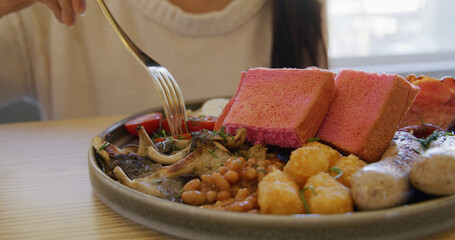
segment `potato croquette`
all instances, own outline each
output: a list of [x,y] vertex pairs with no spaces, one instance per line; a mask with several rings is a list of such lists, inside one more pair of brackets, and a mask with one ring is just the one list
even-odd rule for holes
[[352,212],[353,210],[353,202],[351,197],[349,188],[345,187],[344,185],[337,181],[327,173],[321,172],[308,179],[303,190],[303,196],[308,208],[306,210],[313,214],[330,214]]
[[329,170],[329,174],[333,177],[337,177],[335,179],[344,185],[349,188],[351,187],[350,180],[351,180],[351,176],[358,170],[363,167],[367,165],[364,161],[361,160],[356,156],[352,154],[346,157],[341,157],[330,169],[336,168],[342,172],[341,174],[337,173],[337,171],[331,170]]
[[329,168],[329,155],[330,155],[326,149],[318,146],[312,146],[308,147],[304,146],[295,150],[291,153],[290,159],[284,168],[284,172],[290,176],[298,185],[301,189],[304,186],[306,181],[312,176],[320,172],[327,172]]
[[323,149],[329,161],[329,167],[333,166],[340,158],[342,155],[336,150],[327,145],[321,143],[317,141],[313,141],[308,143],[303,147],[317,147]]
[[304,206],[302,201],[299,195],[299,189],[296,183],[294,183],[292,179],[283,172],[279,170],[275,170],[265,176],[259,184],[258,189],[258,203],[260,207],[260,212],[267,214],[298,214],[304,212]]

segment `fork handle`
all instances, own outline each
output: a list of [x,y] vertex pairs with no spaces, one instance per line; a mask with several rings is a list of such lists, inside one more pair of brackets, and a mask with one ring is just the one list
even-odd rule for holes
[[113,17],[110,11],[107,7],[104,1],[105,0],[96,0],[102,12],[105,16],[109,23],[121,40],[122,42],[126,47],[132,54],[144,67],[155,66],[159,65],[159,64],[149,57],[138,47],[134,43],[128,36]]

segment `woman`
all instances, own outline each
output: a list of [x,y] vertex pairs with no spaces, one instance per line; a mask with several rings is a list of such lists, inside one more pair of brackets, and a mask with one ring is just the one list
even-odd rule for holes
[[[241,71],[253,67],[301,67],[312,66],[327,67],[327,57],[321,6],[317,0],[157,0],[113,1],[107,0],[106,4],[133,41],[150,56],[169,70],[176,79],[187,101],[204,98],[232,95],[236,89]],[[0,0],[0,64],[0,105],[24,96],[39,105],[43,120],[133,113],[161,105],[158,95],[148,74],[124,48],[93,1],[75,0],[39,0],[50,8],[58,20],[71,28],[58,23],[42,3],[29,7],[31,0]],[[75,23],[76,15],[86,10],[85,15]]]

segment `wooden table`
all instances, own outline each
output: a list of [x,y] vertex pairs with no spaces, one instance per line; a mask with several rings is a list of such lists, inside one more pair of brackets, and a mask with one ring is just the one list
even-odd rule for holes
[[[87,156],[91,138],[109,126],[122,118],[122,116],[97,118],[8,124],[0,124],[0,239],[174,239],[174,238],[144,227],[121,216],[106,206],[94,195],[89,180],[87,162]],[[448,231],[426,238],[428,240],[455,239],[455,228]]]

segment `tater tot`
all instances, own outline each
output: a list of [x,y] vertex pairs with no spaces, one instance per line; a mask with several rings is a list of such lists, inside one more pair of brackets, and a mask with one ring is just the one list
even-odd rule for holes
[[352,199],[350,195],[350,190],[342,184],[336,180],[327,173],[321,172],[309,178],[303,190],[303,194],[304,200],[307,205],[306,211],[313,214],[333,214],[338,213],[353,212],[353,203]]
[[324,152],[329,161],[329,167],[333,166],[336,162],[340,159],[341,155],[338,151],[334,149],[327,145],[321,143],[317,141],[313,141],[308,143],[303,147],[316,147],[320,148],[325,151]]
[[[343,184],[344,185],[349,188],[351,187],[350,180],[351,182],[351,176],[358,170],[368,164],[352,154],[346,157],[342,157],[330,168],[329,173],[332,177],[336,177],[336,180]],[[339,169],[342,173],[341,174],[337,172]]]
[[275,170],[265,176],[259,184],[258,189],[258,201],[260,208],[260,213],[271,214],[298,214],[304,212],[304,206],[302,201],[299,195],[299,189],[296,183],[294,183],[292,179],[283,172],[279,170]]
[[291,154],[290,159],[284,168],[284,172],[290,176],[298,185],[301,189],[304,186],[306,181],[312,176],[320,172],[327,172],[329,168],[329,160],[327,152],[324,148],[319,147],[315,146],[311,147],[304,146],[295,150]]

